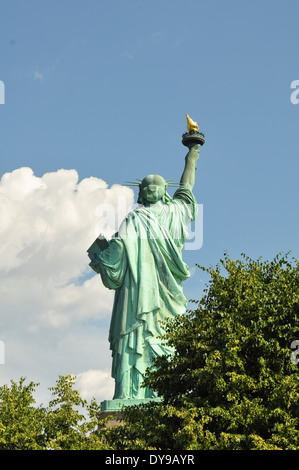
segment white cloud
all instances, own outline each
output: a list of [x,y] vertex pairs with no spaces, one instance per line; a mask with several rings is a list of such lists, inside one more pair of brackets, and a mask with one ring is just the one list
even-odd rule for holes
[[42,83],[45,78],[49,78],[51,75],[55,70],[59,64],[60,63],[60,59],[59,58],[52,64],[42,68],[38,66],[36,66],[34,70],[30,75],[33,79],[37,81],[38,80]]
[[44,77],[44,74],[41,73],[36,69],[33,74],[34,79],[36,80],[40,80],[42,81]]
[[[86,178],[80,181],[76,170],[60,170],[37,177],[30,168],[20,168],[2,176],[0,183],[0,312],[1,323],[0,339],[5,345],[5,365],[0,365],[0,385],[10,379],[24,376],[52,387],[59,376],[72,372],[80,374],[80,384],[94,379],[94,387],[102,386],[109,392],[105,384],[106,371],[110,369],[110,353],[107,339],[110,316],[114,294],[103,286],[99,275],[92,275],[86,251],[101,230],[111,236],[118,224],[133,203],[133,191],[129,188],[118,185],[109,188],[103,180],[94,177]],[[99,210],[102,204],[110,208],[115,220],[115,227],[111,216],[107,224],[107,215]]]
[[94,397],[98,402],[108,397],[112,396],[114,389],[114,382],[110,375],[110,370],[94,370],[92,369],[79,374],[76,377],[76,387],[79,391],[80,395],[83,399],[90,400]]

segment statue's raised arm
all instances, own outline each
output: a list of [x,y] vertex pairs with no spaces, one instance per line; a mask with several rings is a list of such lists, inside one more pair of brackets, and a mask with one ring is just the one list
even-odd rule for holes
[[180,180],[180,184],[185,187],[192,191],[195,181],[195,174],[197,166],[197,161],[199,157],[199,150],[200,146],[195,144],[195,145],[190,148],[185,158],[185,167]]

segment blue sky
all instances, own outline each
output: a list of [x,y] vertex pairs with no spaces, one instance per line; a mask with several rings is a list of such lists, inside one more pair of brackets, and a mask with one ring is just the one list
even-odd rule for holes
[[1,174],[22,166],[30,166],[37,175],[60,168],[76,168],[80,178],[97,175],[111,184],[142,177],[154,171],[170,179],[178,180],[183,167],[185,151],[179,140],[184,129],[186,111],[199,122],[200,128],[206,135],[206,145],[201,151],[195,194],[205,210],[204,247],[198,255],[205,263],[214,263],[226,248],[236,257],[242,250],[253,256],[271,256],[281,250],[297,250],[298,228],[297,208],[298,198],[298,134],[299,107],[290,103],[290,83],[299,77],[297,53],[299,5],[297,1],[189,1],[124,1],[106,2],[98,0],[25,1],[2,1],[1,50],[0,78],[6,86],[5,105],[0,107],[1,129]]
[[[298,240],[299,106],[291,103],[291,82],[299,79],[298,52],[298,1],[254,0],[250,2],[231,0],[191,0],[187,2],[180,0],[133,0],[108,2],[100,0],[1,0],[0,58],[0,79],[5,83],[5,104],[0,106],[0,175],[23,167],[30,167],[39,179],[47,172],[75,169],[81,179],[93,177],[102,178],[109,186],[155,173],[178,182],[183,169],[186,151],[181,142],[181,135],[186,129],[186,112],[199,123],[200,130],[205,133],[206,143],[201,152],[194,191],[198,203],[203,204],[203,247],[198,251],[184,251],[184,258],[191,268],[197,263],[206,266],[215,265],[226,249],[232,258],[238,258],[242,252],[254,258],[272,259],[278,252],[291,250],[294,256],[299,257]],[[197,270],[186,284],[185,293],[188,298],[200,298],[204,276]]]

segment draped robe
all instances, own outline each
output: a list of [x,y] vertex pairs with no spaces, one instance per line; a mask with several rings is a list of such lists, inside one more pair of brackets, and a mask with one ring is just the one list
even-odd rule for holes
[[110,348],[112,352],[112,376],[115,380],[115,388],[114,399],[141,398],[150,398],[156,395],[149,389],[141,387],[146,369],[153,364],[153,359],[164,354],[171,354],[171,348],[159,337],[166,332],[162,322],[185,312],[187,302],[182,289],[182,282],[190,276],[188,266],[183,262],[181,251],[188,234],[187,224],[195,218],[196,210],[196,201],[190,189],[182,187],[177,190],[172,200],[168,195],[166,203],[161,200],[149,207],[139,206],[129,214],[120,226],[118,234],[109,241],[109,246],[99,254],[97,262],[103,283],[107,288],[115,290],[115,295],[109,333]]

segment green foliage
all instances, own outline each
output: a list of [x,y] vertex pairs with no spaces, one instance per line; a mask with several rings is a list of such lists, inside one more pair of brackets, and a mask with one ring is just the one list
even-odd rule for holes
[[[75,377],[67,376],[60,376],[55,387],[51,388],[54,398],[50,402],[48,408],[36,407],[33,395],[37,385],[31,382],[29,385],[25,385],[25,378],[21,378],[18,384],[11,380],[11,386],[5,385],[0,388],[0,450],[40,450],[44,449],[63,450],[101,450],[110,448],[102,435],[97,431],[98,425],[99,406],[93,399],[89,406],[80,397],[78,391],[73,389]],[[87,416],[77,409],[87,410]]]
[[174,349],[173,356],[157,358],[155,366],[148,371],[145,385],[155,390],[163,398],[163,402],[125,408],[120,426],[98,430],[99,405],[93,399],[89,406],[74,388],[74,377],[60,377],[52,389],[53,397],[47,408],[36,406],[33,394],[37,384],[25,385],[25,379],[0,387],[0,449],[48,449],[71,450],[89,449],[208,450],[268,450],[277,449],[290,450],[299,449],[299,383],[298,366],[291,359],[291,343],[299,338],[299,261],[278,255],[272,262],[254,261],[242,254],[242,260],[231,260],[226,254],[216,267],[200,268],[208,272],[211,279],[200,302],[194,301],[195,309],[169,323],[165,339]]
[[226,255],[215,268],[200,268],[209,272],[211,279],[203,297],[189,314],[178,318],[168,326],[167,340],[175,349],[174,356],[157,358],[156,368],[148,372],[146,384],[165,398],[161,404],[126,411],[124,427],[111,430],[111,439],[118,448],[195,449],[299,449],[299,387],[298,366],[292,362],[290,346],[293,340],[299,339],[299,265],[297,260],[288,261],[288,256],[278,256],[271,262],[254,261],[243,255],[243,260],[232,260]]
[[33,395],[37,384],[30,382],[29,385],[24,385],[25,379],[21,378],[18,383],[11,381],[11,386],[3,385],[0,389],[0,450],[28,450],[26,449],[37,450],[42,449],[44,445],[44,436],[43,432],[44,416],[44,409],[41,407],[33,407],[35,402]]
[[[97,430],[98,424],[98,415],[100,411],[99,407],[93,399],[90,406],[87,406],[87,402],[81,398],[78,391],[73,389],[76,377],[66,376],[60,376],[55,387],[50,388],[55,398],[49,402],[45,423],[45,431],[47,438],[47,446],[52,449],[57,450],[100,450],[106,448]],[[87,409],[90,420],[86,421],[86,416],[78,410],[82,410]]]

